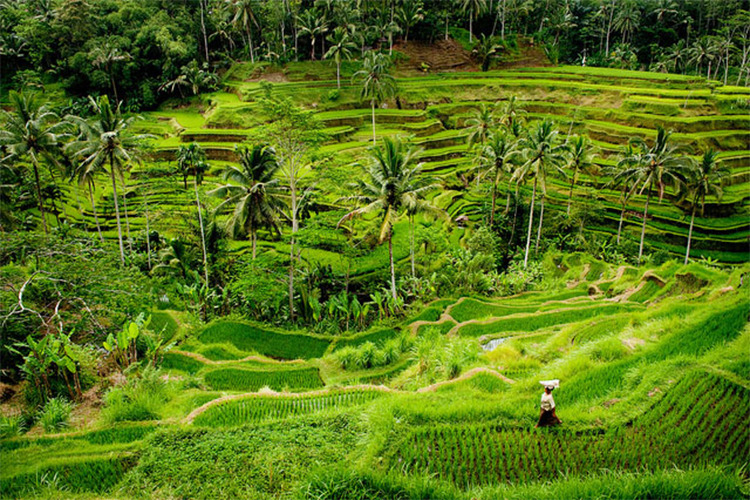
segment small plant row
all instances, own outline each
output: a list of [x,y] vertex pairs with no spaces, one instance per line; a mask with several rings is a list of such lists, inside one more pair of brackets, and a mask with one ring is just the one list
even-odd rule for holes
[[0,441],[0,452],[5,453],[30,446],[40,446],[44,447],[59,443],[62,441],[84,441],[96,445],[104,445],[128,443],[141,440],[151,433],[156,430],[157,426],[152,424],[147,425],[122,425],[75,435],[66,435],[59,437],[43,437],[34,439],[20,438]]
[[76,493],[88,492],[93,493],[102,493],[110,490],[121,480],[124,475],[136,463],[136,457],[132,455],[116,457],[110,457],[73,461],[58,465],[44,466],[33,472],[0,479],[0,498],[15,498],[32,494],[37,489],[53,487],[61,491]]
[[750,413],[750,390],[717,375],[700,372],[695,372],[684,379],[676,386],[667,392],[657,404],[635,422],[636,426],[645,429],[651,429],[653,433],[669,443],[678,439],[685,456],[700,461],[710,458],[713,462],[726,463],[730,462],[743,463],[750,461],[750,428],[745,421]]
[[308,335],[278,332],[262,329],[245,323],[226,321],[219,321],[206,328],[199,336],[200,341],[207,344],[231,343],[241,351],[255,351],[267,356],[284,359],[308,359],[322,356],[330,344],[330,340]]
[[194,424],[199,426],[222,427],[238,426],[250,423],[255,423],[292,416],[319,412],[325,410],[343,408],[363,404],[373,400],[385,393],[375,389],[357,389],[355,390],[342,390],[319,395],[295,396],[267,396],[261,395],[228,401],[211,407],[196,417]]
[[609,435],[592,432],[579,434],[568,432],[528,429],[502,430],[494,425],[427,427],[415,430],[403,441],[391,463],[392,468],[400,471],[432,474],[466,488],[500,482],[522,483],[553,479],[563,472],[573,475],[589,474],[599,470],[662,470],[676,462],[680,456],[675,448],[664,447],[657,437],[648,433],[632,431]]
[[265,386],[278,391],[287,389],[292,390],[301,390],[322,388],[324,384],[317,368],[309,367],[300,369],[265,371],[234,368],[226,368],[214,370],[206,373],[204,378],[207,385],[216,390],[247,391],[257,391]]

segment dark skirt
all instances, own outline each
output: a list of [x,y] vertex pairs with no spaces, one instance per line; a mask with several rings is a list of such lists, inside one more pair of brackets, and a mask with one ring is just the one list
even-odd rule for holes
[[559,419],[553,414],[553,409],[548,411],[542,411],[537,425],[538,427],[551,426],[557,425],[561,423]]

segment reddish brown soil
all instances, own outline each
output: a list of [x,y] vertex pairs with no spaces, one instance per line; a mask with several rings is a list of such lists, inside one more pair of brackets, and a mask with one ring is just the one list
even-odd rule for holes
[[447,40],[442,39],[432,44],[416,41],[402,42],[394,45],[394,49],[407,55],[409,59],[398,64],[399,69],[423,71],[423,63],[429,66],[429,72],[466,71],[478,71],[477,64],[473,61],[469,52],[463,49],[457,41],[451,39]]

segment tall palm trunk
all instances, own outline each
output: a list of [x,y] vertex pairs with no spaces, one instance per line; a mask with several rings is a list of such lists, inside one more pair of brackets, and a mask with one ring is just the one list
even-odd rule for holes
[[129,250],[132,254],[133,249],[132,248],[132,242],[130,234],[129,216],[128,212],[127,201],[127,197],[126,184],[124,174],[122,179],[123,187],[123,204],[125,217],[126,227],[126,235],[128,242]]
[[689,256],[691,247],[691,241],[694,223],[695,214],[696,210],[695,202],[693,205],[690,224],[688,237],[685,257],[684,264],[687,265],[689,260]]
[[149,270],[151,270],[152,266],[151,256],[150,235],[150,220],[148,208],[148,198],[146,195],[144,202],[146,221],[146,237],[147,251],[147,255]]
[[117,189],[117,185],[115,176],[114,165],[114,160],[113,155],[114,154],[110,153],[110,171],[113,190],[113,195],[115,210],[118,234],[119,250],[120,252],[121,264],[124,265],[124,252],[122,230],[120,218],[119,206]]
[[517,224],[517,220],[519,201],[519,186],[520,185],[516,184],[515,194],[514,207],[514,213],[513,222],[511,230],[511,235],[509,241],[509,246],[514,241]]
[[252,252],[252,260],[256,260],[256,247],[257,237],[256,230],[253,228],[251,231]]
[[471,13],[470,16],[470,23],[469,36],[470,34],[469,41],[470,45],[472,42],[473,21],[473,13]]
[[31,150],[30,155],[32,159],[33,170],[34,172],[37,195],[41,218],[43,227],[45,234],[49,234],[49,232],[46,220],[46,215],[42,199],[41,185],[40,181],[38,161],[35,154],[33,150]]
[[619,246],[621,239],[621,232],[623,224],[626,207],[625,203],[623,202],[618,228],[617,239],[617,245]]
[[100,225],[96,208],[95,203],[95,199],[93,193],[92,184],[93,183],[89,182],[89,191],[90,199],[97,229],[100,240],[103,245],[104,241]]
[[340,58],[337,57],[336,63],[337,67],[337,88],[339,89],[341,88],[340,77],[340,69],[341,63]]
[[206,286],[208,287],[209,283],[208,277],[207,256],[204,227],[202,216],[202,212],[197,187],[197,180],[198,179],[194,178],[194,188],[198,213],[199,222],[201,234],[203,256],[204,274]]
[[651,195],[651,191],[650,186],[648,190],[647,198],[644,209],[643,218],[642,228],[640,241],[638,261],[640,265],[641,261],[643,252],[645,233],[647,216],[648,214],[648,208]]
[[392,233],[393,231],[391,227],[388,234],[389,256],[390,261],[391,281],[391,291],[393,300],[395,301],[397,296],[396,293],[395,268],[394,263],[393,253],[392,238]]
[[294,232],[291,237],[290,248],[290,257],[289,274],[288,287],[290,320],[294,321],[294,265],[295,261],[294,248]]
[[410,215],[409,219],[410,225],[410,253],[411,267],[412,277],[414,278],[416,277],[415,266],[415,258],[414,235],[414,217]]
[[533,215],[534,211],[535,197],[537,186],[538,179],[539,178],[535,177],[534,184],[532,192],[532,198],[530,206],[529,220],[525,253],[524,262],[524,270],[527,266],[529,253],[530,248],[531,236],[533,224]]
[[545,201],[545,193],[542,193],[540,207],[540,216],[537,235],[535,246],[535,256],[538,252],[541,235],[543,225],[543,221]]
[[372,112],[372,119],[373,139],[373,146],[376,146],[376,131],[375,110],[375,100],[373,99],[371,100]]
[[252,40],[252,32],[249,25],[247,25],[246,28],[246,32],[250,51],[251,61],[254,65],[254,48]]
[[493,185],[492,196],[492,202],[490,218],[490,226],[492,227],[494,224],[494,218],[496,209],[497,189],[498,178],[495,176]]
[[570,215],[572,200],[572,196],[574,188],[576,173],[577,175],[577,168],[574,172],[573,179],[572,177],[569,193],[569,198],[567,208],[567,213],[568,217]]

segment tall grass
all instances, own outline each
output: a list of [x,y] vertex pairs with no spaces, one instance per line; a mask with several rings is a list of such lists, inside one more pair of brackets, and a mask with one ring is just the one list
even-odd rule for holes
[[219,344],[229,342],[242,351],[255,351],[270,357],[286,359],[308,359],[321,357],[328,347],[330,341],[323,338],[308,335],[288,333],[282,333],[258,328],[249,324],[227,321],[219,321],[209,326],[199,335],[198,339],[205,344]]
[[73,404],[61,398],[53,398],[47,401],[40,414],[39,419],[40,424],[46,432],[56,432],[69,427],[70,416],[73,408]]

